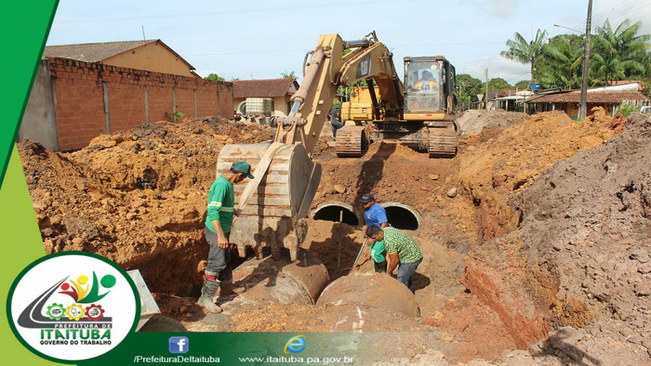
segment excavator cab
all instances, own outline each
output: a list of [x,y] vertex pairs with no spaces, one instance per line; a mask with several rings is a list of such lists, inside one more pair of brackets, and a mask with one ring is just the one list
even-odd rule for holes
[[434,57],[404,57],[405,108],[405,114],[413,114],[418,115],[408,119],[437,120],[449,119],[444,116],[454,114],[456,107],[454,92],[455,68],[442,56]]

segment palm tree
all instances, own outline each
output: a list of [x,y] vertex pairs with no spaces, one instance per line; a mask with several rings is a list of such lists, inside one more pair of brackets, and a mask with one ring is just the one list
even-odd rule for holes
[[516,32],[514,36],[515,40],[508,40],[506,43],[510,50],[500,52],[500,55],[506,58],[525,64],[529,63],[531,67],[531,81],[534,82],[534,74],[537,61],[541,55],[543,46],[546,43],[547,31],[542,31],[538,28],[534,40],[527,42],[522,35]]
[[543,46],[543,53],[539,61],[539,65],[538,75],[540,82],[546,87],[560,87],[566,89],[575,89],[580,87],[582,59],[583,55],[583,38],[575,35],[568,35],[562,34],[550,39],[549,43]]
[[295,73],[294,71],[289,72],[289,74],[287,71],[283,72],[282,71],[281,76],[284,78],[296,78]]
[[597,34],[595,38],[593,62],[592,68],[599,84],[607,84],[613,81],[627,78],[636,75],[640,76],[644,74],[646,64],[648,61],[648,56],[646,52],[647,47],[646,43],[651,39],[651,35],[639,35],[637,34],[641,27],[641,22],[637,22],[633,24],[628,19],[622,22],[614,31],[607,19],[603,27],[598,27]]

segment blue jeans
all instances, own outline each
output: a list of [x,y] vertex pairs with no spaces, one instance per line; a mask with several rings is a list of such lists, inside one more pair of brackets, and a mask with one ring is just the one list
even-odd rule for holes
[[397,280],[404,284],[414,293],[412,281],[412,277],[420,263],[421,263],[423,258],[411,263],[400,263],[397,276]]
[[[232,271],[228,266],[230,259],[230,251],[228,248],[224,249],[220,248],[218,243],[217,234],[206,227],[205,231],[206,235],[206,240],[210,246],[208,257],[208,263],[205,272],[206,275],[218,277],[220,281],[230,280]],[[230,232],[224,234],[228,240]]]
[[336,139],[337,130],[343,127],[343,124],[339,122],[337,123],[332,123],[333,137],[334,138]]

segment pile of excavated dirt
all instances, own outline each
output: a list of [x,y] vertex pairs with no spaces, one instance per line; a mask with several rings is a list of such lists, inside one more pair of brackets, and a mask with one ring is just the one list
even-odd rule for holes
[[[408,231],[423,249],[424,259],[413,279],[421,318],[409,319],[383,314],[376,323],[367,317],[363,331],[413,332],[402,341],[404,353],[390,364],[493,364],[472,359],[492,360],[495,364],[610,364],[622,359],[648,362],[648,289],[649,241],[645,234],[649,198],[643,160],[634,160],[650,142],[643,123],[633,120],[623,137],[624,118],[611,118],[598,110],[594,117],[578,123],[560,112],[541,113],[530,117],[517,113],[493,112],[462,115],[460,126],[471,133],[459,143],[459,154],[453,159],[432,159],[403,146],[374,142],[362,158],[337,159],[327,125],[313,155],[323,168],[322,180],[311,208],[334,201],[356,206],[359,195],[371,191],[379,203],[398,202],[408,206],[421,217],[419,230]],[[214,177],[218,153],[225,143],[253,143],[271,139],[274,131],[264,127],[207,120],[178,123],[161,122],[95,139],[88,147],[72,153],[54,153],[31,141],[17,144],[47,252],[81,249],[106,256],[128,269],[139,268],[164,314],[176,318],[192,331],[343,331],[331,306],[270,304],[226,317],[206,318],[195,302],[208,249],[202,234],[207,192]],[[326,265],[331,281],[349,273],[362,244],[361,226],[310,219],[304,247]],[[369,261],[359,271],[373,271]],[[386,343],[396,340],[387,332]]]
[[481,224],[483,241],[506,234],[516,228],[519,217],[508,204],[509,199],[517,192],[526,188],[538,179],[543,171],[561,159],[566,159],[581,151],[588,150],[600,145],[623,131],[625,118],[621,116],[614,118],[607,116],[602,109],[598,109],[593,116],[581,122],[571,120],[564,112],[551,112],[534,115],[525,122],[505,130],[493,138],[486,140],[482,134],[471,134],[467,139],[463,156],[459,156],[460,164],[459,178],[465,190],[478,208]]
[[27,141],[17,144],[47,253],[69,250],[82,250],[102,255],[129,269],[139,268],[152,291],[188,296],[201,280],[207,246],[201,244],[206,207],[206,193],[215,177],[218,154],[223,145],[231,142],[253,143],[271,139],[275,131],[255,124],[237,125],[211,119],[203,121],[187,121],[182,123],[160,122],[149,124],[124,132],[100,136],[92,140],[88,147],[72,153],[58,153],[47,150],[37,143]]
[[[627,123],[627,129],[623,134],[592,150],[579,153],[567,160],[560,160],[538,178],[531,186],[511,198],[510,206],[519,218],[516,231],[486,243],[475,249],[466,263],[467,267],[464,283],[487,304],[497,311],[505,322],[513,325],[512,332],[519,332],[520,346],[531,344],[531,340],[543,338],[547,333],[536,334],[532,325],[557,328],[568,327],[557,338],[572,346],[570,351],[544,343],[533,348],[539,353],[552,351],[563,354],[573,361],[609,364],[643,364],[649,362],[651,311],[651,233],[649,229],[651,209],[651,176],[646,162],[651,156],[651,120],[635,113]],[[601,122],[591,121],[595,126]]]
[[491,133],[490,131],[500,131],[515,125],[523,123],[531,117],[525,113],[515,112],[507,112],[503,110],[491,110],[487,111],[473,110],[469,110],[461,113],[456,120],[459,127],[459,131],[462,136],[466,136],[472,133],[480,133],[487,135]]

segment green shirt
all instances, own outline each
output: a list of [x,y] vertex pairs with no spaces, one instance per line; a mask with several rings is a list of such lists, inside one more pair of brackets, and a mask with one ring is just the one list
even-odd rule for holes
[[212,221],[219,220],[221,226],[224,233],[230,232],[234,214],[234,191],[233,184],[223,176],[221,176],[212,183],[209,194],[208,202],[207,215],[205,224],[208,229],[215,232]]
[[401,263],[412,263],[417,261],[423,257],[421,249],[411,237],[398,229],[391,227],[383,227],[384,235],[384,243],[387,253],[397,253]]
[[377,242],[373,242],[370,247],[370,252],[371,258],[374,262],[378,263],[382,263],[386,260],[384,254],[385,251],[384,240]]

